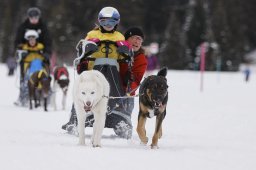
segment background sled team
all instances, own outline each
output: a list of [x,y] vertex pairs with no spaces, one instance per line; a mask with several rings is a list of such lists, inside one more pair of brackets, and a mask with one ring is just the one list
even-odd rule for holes
[[[109,96],[117,97],[108,100],[108,107],[105,124],[106,128],[113,128],[115,133],[119,136],[125,138],[131,138],[132,132],[131,116],[134,106],[134,98],[124,96],[133,96],[140,84],[147,67],[147,61],[144,51],[142,47],[142,43],[145,37],[142,30],[138,27],[131,27],[123,34],[116,30],[120,21],[120,15],[116,8],[110,7],[105,7],[98,13],[98,25],[94,29],[88,32],[84,40],[80,41],[77,45],[77,57],[74,63],[78,75],[87,70],[98,70],[106,79],[110,85],[110,91]],[[20,68],[20,93],[18,99],[15,104],[25,106],[29,96],[30,102],[30,109],[32,109],[32,97],[34,100],[34,107],[40,106],[40,100],[38,101],[41,95],[44,99],[44,108],[47,112],[47,98],[49,98],[50,92],[51,70],[50,66],[51,46],[51,40],[47,28],[41,19],[41,11],[37,8],[30,8],[27,12],[28,19],[19,27],[15,42],[15,46],[18,51],[18,60]],[[69,75],[66,67],[56,67],[54,71],[54,83],[53,87],[54,91],[58,87],[62,88],[63,94],[62,106],[65,110],[66,100],[66,96],[69,83]],[[75,132],[77,124],[76,108],[73,103],[70,120],[61,128],[71,133]],[[92,126],[95,118],[93,114],[87,115],[84,126]],[[97,140],[95,146],[100,145]],[[56,102],[53,107],[56,109]],[[56,96],[53,95],[54,102]]]

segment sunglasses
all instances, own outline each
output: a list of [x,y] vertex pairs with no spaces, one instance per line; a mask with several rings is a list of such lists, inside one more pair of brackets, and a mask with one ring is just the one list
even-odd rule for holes
[[28,40],[32,40],[37,38],[34,36],[30,36],[29,35]]
[[99,21],[101,26],[109,27],[113,27],[118,24],[118,21],[114,19],[108,18],[103,18],[105,19],[100,19],[100,21]]

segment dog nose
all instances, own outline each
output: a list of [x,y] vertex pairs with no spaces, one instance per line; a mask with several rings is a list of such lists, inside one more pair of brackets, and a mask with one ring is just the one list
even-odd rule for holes
[[88,100],[86,103],[87,106],[90,106],[91,104],[90,100],[89,102]]

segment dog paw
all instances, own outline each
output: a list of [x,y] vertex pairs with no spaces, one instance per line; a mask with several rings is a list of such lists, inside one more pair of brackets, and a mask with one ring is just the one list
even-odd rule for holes
[[151,149],[158,149],[160,148],[156,145],[151,144]]
[[101,143],[100,142],[96,142],[93,140],[91,140],[91,144],[94,148],[97,147],[101,147]]
[[145,144],[145,146],[148,142],[148,137],[145,137],[142,141],[141,139],[141,143]]
[[86,145],[85,142],[83,142],[79,141],[78,145],[85,146]]
[[140,146],[147,146],[147,143],[140,142]]

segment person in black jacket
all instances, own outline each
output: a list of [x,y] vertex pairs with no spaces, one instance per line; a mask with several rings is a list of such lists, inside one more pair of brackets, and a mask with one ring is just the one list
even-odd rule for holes
[[45,47],[45,54],[44,54],[46,58],[49,58],[51,54],[52,50],[52,41],[48,30],[46,24],[42,21],[41,17],[41,13],[40,9],[36,7],[32,7],[27,10],[27,18],[18,28],[14,44],[15,50],[21,46],[22,44],[26,43],[26,39],[24,37],[26,31],[29,30],[33,30],[37,31],[39,35],[38,42],[42,43]]

